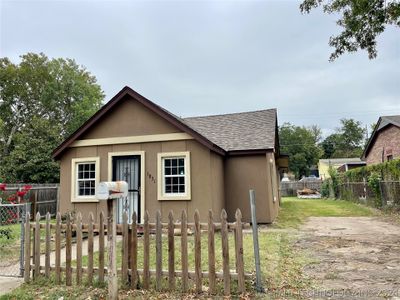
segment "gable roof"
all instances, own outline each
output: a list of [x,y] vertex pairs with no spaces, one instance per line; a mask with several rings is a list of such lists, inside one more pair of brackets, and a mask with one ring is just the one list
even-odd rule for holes
[[277,122],[276,111],[275,109],[251,112],[201,117],[187,118],[183,119],[175,115],[139,94],[130,88],[126,86],[87,121],[56,148],[53,152],[53,158],[58,159],[61,155],[71,144],[85,133],[89,128],[93,126],[110,110],[118,103],[127,96],[129,96],[181,130],[189,134],[197,141],[211,150],[219,154],[224,155],[229,151],[243,151],[247,152],[260,150],[264,151],[275,148]]
[[368,154],[369,151],[374,143],[375,139],[377,138],[378,132],[390,125],[396,126],[396,127],[400,128],[400,115],[392,115],[390,116],[383,116],[379,117],[378,121],[365,147],[362,155],[362,159],[365,159]]
[[186,118],[185,117],[184,122],[214,143],[218,145],[226,151],[273,149],[275,148],[275,131],[277,122],[276,109],[264,110],[239,113]]

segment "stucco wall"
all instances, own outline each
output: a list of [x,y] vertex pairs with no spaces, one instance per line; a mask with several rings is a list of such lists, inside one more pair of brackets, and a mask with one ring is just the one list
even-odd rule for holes
[[85,139],[104,138],[124,136],[132,136],[156,134],[174,133],[181,132],[180,130],[162,118],[156,115],[150,110],[138,102],[137,101],[133,101],[127,95],[120,103],[111,110],[94,126],[87,131],[85,133],[80,139]]
[[[204,222],[208,215],[208,210],[220,211],[224,203],[224,174],[223,157],[211,151],[207,148],[194,140],[154,142],[134,144],[103,145],[71,148],[65,152],[61,158],[60,191],[60,210],[62,214],[68,211],[81,211],[85,220],[91,211],[96,219],[102,210],[106,214],[106,203],[81,203],[71,202],[71,158],[100,156],[100,181],[108,181],[108,152],[135,151],[145,151],[145,209],[149,211],[151,219],[154,220],[156,210],[161,210],[163,217],[166,222],[169,210],[173,210],[176,218],[181,214],[182,209],[187,209],[189,220],[193,219],[195,209],[199,210],[201,218]],[[113,112],[109,112],[108,116],[80,139],[97,138],[105,138],[119,136],[128,136],[171,133],[179,132],[179,130],[163,119],[154,114],[137,102],[129,100],[121,103]],[[191,200],[168,200],[158,201],[157,196],[157,154],[161,152],[176,152],[178,151],[189,151],[191,156]]]
[[394,159],[400,157],[400,128],[393,125],[390,125],[385,128],[381,130],[377,133],[377,137],[366,157],[366,161],[367,165],[373,164],[382,163],[382,156],[385,162],[387,160],[387,155],[392,154]]
[[265,155],[239,156],[233,156],[226,159],[225,166],[225,192],[226,190],[225,204],[230,220],[233,220],[236,209],[240,208],[245,222],[251,222],[249,198],[249,190],[254,188],[256,196],[256,209],[257,221],[260,223],[270,223],[274,221],[278,213],[279,205],[278,175],[276,169],[274,155],[272,152]]
[[[63,156],[61,160],[60,195],[60,209],[61,213],[74,210],[81,211],[85,218],[91,210],[96,217],[102,209],[106,213],[105,203],[81,203],[71,202],[71,159],[74,158],[100,156],[100,181],[108,181],[108,152],[131,151],[141,150],[145,152],[145,207],[149,212],[152,220],[156,210],[160,209],[165,219],[170,210],[173,210],[175,216],[180,215],[182,209],[186,209],[191,220],[192,219],[195,209],[199,210],[202,220],[205,220],[209,209],[216,211],[221,211],[224,202],[223,169],[223,158],[217,154],[211,152],[206,148],[193,140],[187,141],[178,141],[135,144],[127,144],[107,146],[97,146],[74,148],[68,150]],[[157,153],[162,152],[170,152],[172,151],[189,151],[191,155],[191,200],[168,200],[158,201],[157,196]]]

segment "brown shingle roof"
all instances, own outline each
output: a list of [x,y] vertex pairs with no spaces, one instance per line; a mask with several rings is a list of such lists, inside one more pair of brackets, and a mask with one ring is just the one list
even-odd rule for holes
[[81,137],[85,131],[96,124],[113,107],[128,96],[137,101],[184,132],[189,134],[202,144],[218,154],[225,155],[227,151],[233,151],[240,150],[247,152],[250,150],[261,150],[274,149],[279,145],[275,145],[276,115],[276,110],[274,109],[242,113],[188,118],[182,119],[144,97],[130,88],[126,86],[78,129],[59,145],[53,152],[53,158],[59,159],[62,154],[73,142]]
[[227,151],[248,150],[271,149],[275,149],[276,120],[276,109],[263,110],[248,112],[209,116],[184,118],[183,121],[189,126],[215,144]]

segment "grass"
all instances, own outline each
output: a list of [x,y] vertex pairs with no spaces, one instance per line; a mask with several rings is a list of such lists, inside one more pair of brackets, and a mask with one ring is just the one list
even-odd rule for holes
[[21,228],[20,224],[14,224],[10,225],[6,225],[0,226],[0,230],[8,234],[0,234],[0,265],[8,265],[13,264],[18,262],[20,251],[19,252],[20,246],[20,232]]
[[351,217],[370,216],[375,215],[374,210],[363,205],[352,202],[342,200],[322,199],[299,199],[292,197],[282,198],[282,205],[277,220],[274,225],[277,228],[297,228],[309,217]]
[[[9,234],[0,234],[0,266],[7,266],[17,264],[19,260],[20,254],[21,230],[21,224],[12,224],[10,225],[4,225],[0,226],[0,231],[4,230],[9,232]],[[45,242],[44,244],[45,236],[45,230],[41,229],[40,233],[41,241],[41,254],[45,253]],[[52,240],[51,247],[53,251],[55,249],[55,245]],[[45,224],[46,220],[39,221],[43,224]],[[51,219],[51,223],[55,223],[55,219]]]
[[[261,231],[259,235],[261,266],[264,285],[270,293],[282,290],[298,291],[309,286],[310,280],[303,276],[302,269],[309,260],[303,255],[294,251],[292,245],[296,238],[283,231]],[[66,299],[87,299],[90,295],[91,299],[102,299],[107,293],[106,288],[99,286],[95,288],[84,285],[68,287],[64,285],[58,286],[52,281],[47,281],[43,279],[36,283],[24,284],[12,292],[0,298],[0,300],[13,299],[31,300],[36,299],[57,299],[62,296]],[[162,298],[171,299],[182,298],[178,292],[172,292],[157,293],[153,291],[131,291],[120,284],[120,298],[132,298],[155,299]],[[254,274],[254,262],[252,236],[250,233],[246,233],[243,240],[244,244],[244,259],[246,272]],[[216,257],[216,271],[222,270],[221,240],[217,232],[215,241]],[[207,235],[202,235],[202,268],[205,272],[208,268],[207,251]],[[194,269],[193,235],[191,236],[188,244],[189,258],[189,268]],[[235,265],[234,244],[233,235],[229,235],[230,249],[230,266],[233,270]],[[176,236],[175,241],[176,269],[180,271],[180,239]],[[155,269],[155,247],[154,240],[152,236],[151,241],[150,269]],[[163,242],[163,268],[167,269],[167,243]],[[139,268],[141,268],[143,255],[142,238],[139,242]],[[223,295],[223,280],[217,280],[217,290],[219,295]],[[121,266],[121,243],[118,243],[117,261],[119,269]],[[246,290],[254,293],[252,282],[247,281]],[[236,295],[236,282],[232,280],[232,294]],[[95,253],[94,265],[98,265],[98,253]],[[168,289],[166,277],[163,283],[164,290]],[[209,296],[205,293],[199,297],[207,300]],[[194,283],[190,281],[191,292],[194,292]],[[177,291],[180,289],[180,282],[177,278]],[[83,259],[83,265],[87,265],[86,255]],[[207,286],[207,279],[203,279],[203,284]],[[150,283],[155,288],[155,282]],[[82,280],[85,282],[86,276]],[[187,297],[192,299],[192,295]]]
[[[350,202],[335,200],[311,200],[291,198],[283,198],[278,220],[273,225],[259,231],[259,238],[262,276],[264,285],[267,289],[267,297],[285,294],[294,295],[313,286],[313,280],[305,276],[303,270],[305,266],[314,262],[312,258],[294,246],[299,237],[297,229],[308,217],[329,216],[371,216],[375,214],[374,210],[361,205]],[[57,299],[62,296],[66,299],[104,299],[107,293],[107,289],[101,286],[89,287],[84,285],[68,287],[55,285],[52,281],[42,281],[37,283],[25,284],[9,294],[2,296],[0,300],[11,299]],[[180,283],[177,279],[177,292],[164,292],[158,293],[154,291],[132,290],[121,286],[120,299],[160,299],[193,298],[193,295],[182,296],[179,292]],[[252,235],[248,232],[243,236],[245,271],[249,273],[254,273],[254,263]],[[216,271],[222,270],[221,241],[219,233],[216,233],[215,247],[216,251]],[[207,234],[202,236],[202,268],[205,272],[208,268],[207,251]],[[176,270],[180,270],[180,239],[178,235],[175,239],[175,254]],[[189,254],[189,268],[193,270],[194,266],[193,236],[190,236],[188,248]],[[150,268],[155,270],[155,239],[152,235],[150,250]],[[234,239],[231,234],[229,238],[230,248],[230,264],[232,270],[235,266]],[[142,238],[139,238],[138,268],[142,268],[143,248]],[[163,238],[163,268],[167,270],[167,242]],[[118,243],[117,262],[119,269],[121,265],[121,243]],[[247,290],[251,292],[250,296],[254,296],[253,282],[247,282]],[[219,295],[222,295],[222,283],[219,279],[217,286]],[[95,267],[98,263],[98,253],[95,253],[94,260]],[[195,297],[207,299],[207,293]],[[83,257],[83,265],[87,265],[87,257]],[[233,282],[233,295],[236,291],[235,280]],[[167,281],[165,277],[164,286],[166,291]],[[206,278],[203,284],[207,285]],[[193,292],[193,281],[191,288]]]

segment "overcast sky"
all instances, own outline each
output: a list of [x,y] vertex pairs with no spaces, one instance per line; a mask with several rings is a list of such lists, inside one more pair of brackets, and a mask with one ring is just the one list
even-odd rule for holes
[[346,54],[333,63],[327,61],[332,50],[328,45],[329,36],[338,32],[334,16],[328,16],[317,10],[308,15],[302,15],[299,10],[300,0],[252,1],[30,1],[0,1],[0,57],[7,56],[15,62],[19,62],[19,56],[27,52],[42,52],[51,57],[64,57],[73,58],[96,76],[105,93],[107,101],[126,85],[179,116],[191,116],[237,112],[270,108],[278,108],[279,123],[288,122],[298,125],[318,124],[326,135],[339,125],[339,118],[354,118],[368,124],[377,121],[379,115],[400,114],[400,30],[391,27],[379,38],[378,59],[368,60],[366,53]]

